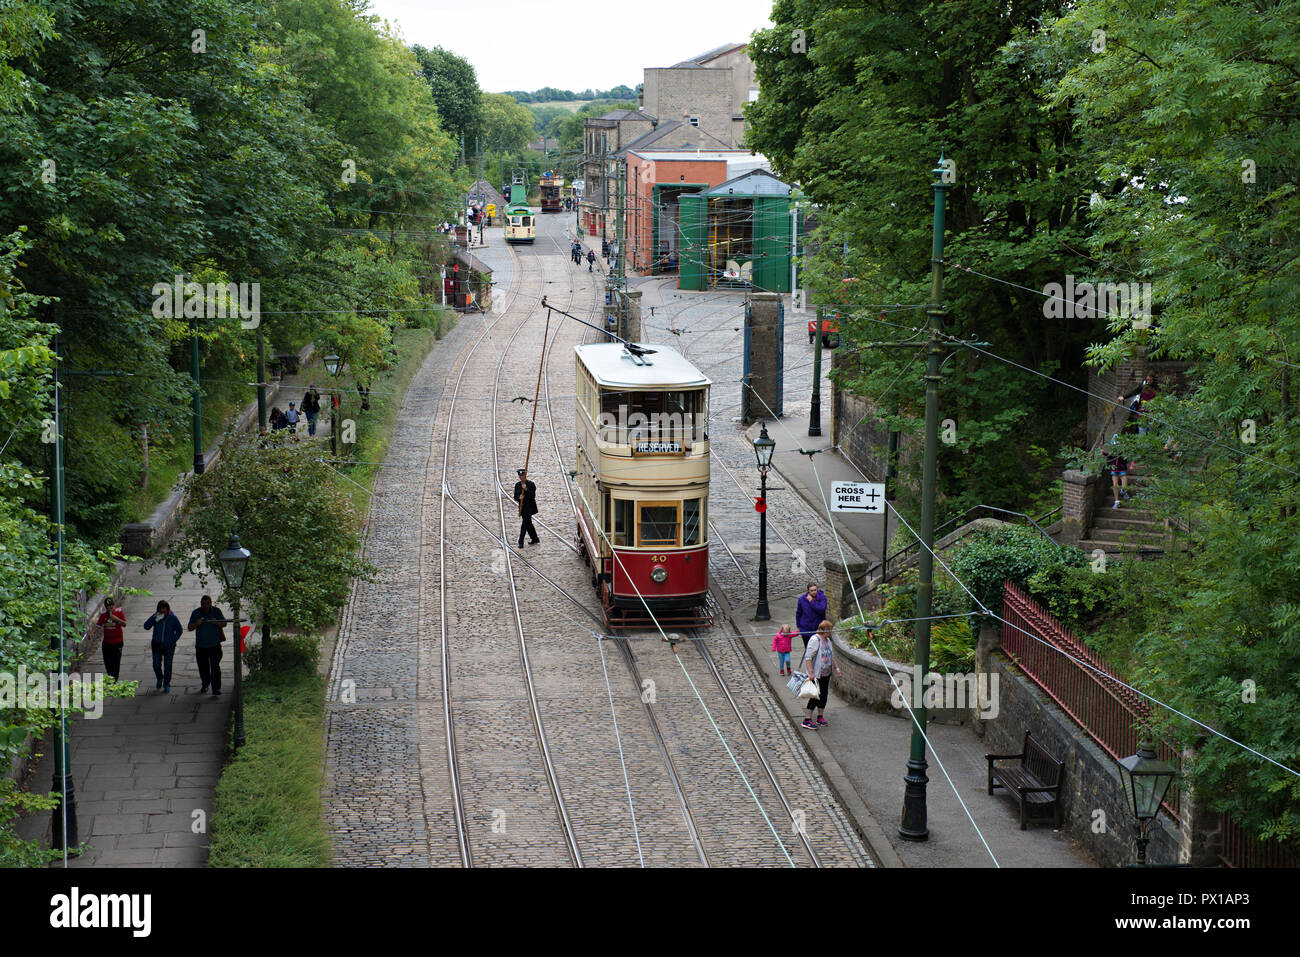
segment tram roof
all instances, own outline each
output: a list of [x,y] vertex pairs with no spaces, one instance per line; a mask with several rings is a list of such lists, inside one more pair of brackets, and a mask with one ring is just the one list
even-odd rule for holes
[[575,346],[575,352],[582,363],[591,373],[599,385],[621,388],[652,387],[705,387],[712,383],[696,367],[672,348],[657,344],[646,346],[655,350],[653,354],[643,356],[639,365],[621,343],[597,343]]

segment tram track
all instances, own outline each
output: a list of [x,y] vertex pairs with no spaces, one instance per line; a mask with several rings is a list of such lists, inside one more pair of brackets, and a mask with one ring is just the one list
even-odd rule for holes
[[[472,363],[483,341],[502,331],[517,303],[545,284],[545,261],[538,275],[525,274],[522,262],[545,255],[523,256],[510,249],[517,266],[508,303],[466,349],[448,393],[440,483],[433,472],[426,481],[426,502],[438,487],[439,650],[445,744],[461,865],[506,864],[635,864],[627,813],[634,813],[646,850],[645,862],[673,866],[820,863],[807,837],[773,840],[772,822],[781,830],[790,828],[794,813],[722,674],[698,640],[700,660],[731,709],[714,711],[721,727],[716,734],[703,724],[695,698],[670,672],[676,664],[647,651],[661,693],[646,700],[641,667],[627,637],[613,639],[623,658],[625,679],[607,671],[611,699],[596,694],[599,642],[607,640],[580,563],[535,561],[511,547],[501,466],[523,432],[500,430],[501,388],[523,332],[537,312],[541,297],[516,321],[498,353],[491,396],[471,395],[462,387],[476,378]],[[467,521],[500,548],[511,604],[516,657],[536,748],[511,748],[519,736],[501,725],[486,727],[483,712],[494,721],[518,713],[500,691],[502,644],[475,644],[458,666],[449,645],[463,635],[449,602],[466,570],[450,563],[445,540]],[[453,449],[486,439],[491,447],[497,533],[474,510],[487,504],[480,490],[474,503],[454,491]],[[575,506],[562,451],[549,379],[551,354],[562,339],[562,321],[531,361],[543,364],[545,418],[558,480]],[[596,627],[583,635],[581,621],[564,624],[521,588],[515,576],[532,573]],[[612,804],[614,771],[610,706],[622,734],[618,760],[623,760],[629,800]],[[543,834],[539,806],[510,803],[530,792],[529,781],[552,793],[549,831]],[[740,761],[758,794],[744,792],[732,763],[715,760],[719,738],[730,751],[745,751]],[[490,403],[491,416],[479,416],[478,431],[456,418],[457,400]],[[504,821],[500,840],[470,826],[495,820],[494,799],[503,806]],[[565,733],[548,738],[545,717],[567,716]],[[500,609],[483,609],[469,622],[500,620]],[[511,776],[511,800],[502,800],[497,778]],[[599,287],[593,283],[592,311],[598,309]],[[700,806],[714,812],[710,821],[698,818]],[[452,520],[448,502],[464,517]],[[571,282],[568,308],[578,294]],[[471,718],[468,735],[457,734]],[[557,821],[563,840],[553,838]],[[536,471],[552,472],[548,461]]]

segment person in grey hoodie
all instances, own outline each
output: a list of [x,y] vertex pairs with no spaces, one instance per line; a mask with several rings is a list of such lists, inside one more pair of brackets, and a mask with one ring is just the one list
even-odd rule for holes
[[173,666],[173,658],[176,646],[184,630],[179,618],[171,611],[169,603],[164,600],[158,602],[155,614],[145,621],[143,626],[145,630],[153,631],[151,646],[153,661],[153,669],[157,680],[156,689],[169,693]]

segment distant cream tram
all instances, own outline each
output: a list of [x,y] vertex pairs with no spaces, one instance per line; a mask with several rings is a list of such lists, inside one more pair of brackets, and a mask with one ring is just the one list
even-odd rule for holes
[[708,588],[708,499],[710,472],[707,420],[710,381],[674,349],[659,345],[627,347],[618,342],[576,346],[576,467],[578,540],[611,628],[647,627],[653,621],[681,626],[711,625],[706,603]]

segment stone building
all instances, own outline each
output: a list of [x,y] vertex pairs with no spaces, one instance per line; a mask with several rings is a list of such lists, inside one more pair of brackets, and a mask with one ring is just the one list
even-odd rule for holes
[[635,140],[653,129],[657,121],[654,117],[640,110],[616,110],[584,121],[583,177],[583,198],[578,211],[578,224],[584,234],[594,238],[612,238],[616,229],[611,211],[617,204],[618,173],[615,155]]
[[583,201],[579,209],[578,225],[586,236],[613,240],[616,230],[614,211],[622,162],[628,149],[674,151],[699,150],[712,151],[744,148],[744,106],[759,97],[754,68],[744,43],[730,43],[666,68],[645,68],[638,110],[616,110],[584,122]]
[[743,146],[744,137],[744,106],[758,98],[758,89],[753,62],[748,57],[746,43],[731,43],[668,67],[645,69],[640,104],[641,109],[661,122],[675,120],[689,124],[733,147]]

